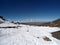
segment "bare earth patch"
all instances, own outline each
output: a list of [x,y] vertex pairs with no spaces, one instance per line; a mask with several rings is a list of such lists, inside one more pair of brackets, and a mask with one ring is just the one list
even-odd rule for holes
[[51,41],[49,38],[45,36],[43,39],[46,41]]

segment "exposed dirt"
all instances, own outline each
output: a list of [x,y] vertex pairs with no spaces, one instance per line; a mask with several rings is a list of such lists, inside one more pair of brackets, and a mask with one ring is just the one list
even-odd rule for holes
[[46,41],[51,41],[51,39],[49,39],[49,38],[45,36],[43,39]]

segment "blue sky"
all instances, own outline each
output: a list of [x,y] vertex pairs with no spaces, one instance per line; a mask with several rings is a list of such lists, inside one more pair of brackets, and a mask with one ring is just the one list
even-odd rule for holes
[[60,1],[58,0],[0,0],[0,15],[8,19],[17,20],[28,20],[26,19],[31,20],[29,19],[36,20],[45,21],[49,21],[60,18]]

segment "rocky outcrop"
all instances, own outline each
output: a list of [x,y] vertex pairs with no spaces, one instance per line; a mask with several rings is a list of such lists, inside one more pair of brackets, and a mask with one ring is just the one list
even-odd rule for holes
[[53,37],[54,37],[60,40],[60,31],[55,31],[57,32],[53,32],[51,33]]
[[5,20],[2,15],[1,17],[0,15],[0,24],[4,22]]

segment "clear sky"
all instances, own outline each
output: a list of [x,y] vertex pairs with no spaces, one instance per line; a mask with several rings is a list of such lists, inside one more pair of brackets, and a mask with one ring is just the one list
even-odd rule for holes
[[27,20],[31,19],[34,20],[47,21],[53,20],[59,18],[60,18],[60,0],[0,0],[0,15],[8,19],[17,20],[26,20],[29,19]]

